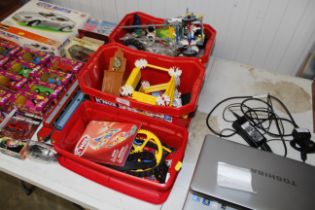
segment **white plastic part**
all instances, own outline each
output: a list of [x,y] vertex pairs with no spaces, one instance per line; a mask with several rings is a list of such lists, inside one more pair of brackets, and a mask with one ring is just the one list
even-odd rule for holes
[[148,63],[146,59],[139,59],[135,61],[135,66],[140,69],[142,69],[146,67]]
[[134,90],[132,86],[126,85],[124,86],[122,86],[120,90],[121,95],[124,96],[130,96],[133,92]]

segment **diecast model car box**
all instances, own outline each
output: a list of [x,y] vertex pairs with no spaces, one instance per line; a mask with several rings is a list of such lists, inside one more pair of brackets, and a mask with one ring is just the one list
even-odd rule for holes
[[34,33],[29,32],[25,30],[15,27],[10,26],[0,23],[0,37],[14,42],[18,44],[23,47],[29,48],[42,51],[49,53],[52,53],[56,55],[60,55],[61,52],[63,52],[63,43],[58,42],[58,41],[47,38]]
[[[70,36],[77,33],[78,29],[82,27],[88,19],[89,15],[85,13],[55,5],[41,1],[35,0],[31,0],[22,7],[13,13],[2,22],[6,26],[12,27],[36,34],[42,37],[45,37],[51,40],[53,40],[59,43],[59,47],[64,45]],[[31,43],[28,47],[40,49],[41,45],[37,42],[38,45]]]

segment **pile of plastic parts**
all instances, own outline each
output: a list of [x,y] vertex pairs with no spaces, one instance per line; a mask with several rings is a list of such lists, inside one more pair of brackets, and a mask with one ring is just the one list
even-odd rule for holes
[[124,166],[122,167],[117,167],[109,166],[117,170],[122,171],[134,176],[140,177],[151,180],[161,183],[165,183],[167,180],[167,175],[169,166],[171,162],[170,155],[173,151],[165,145],[163,145],[157,136],[153,133],[147,130],[141,129],[138,132],[131,149],[130,153]]
[[166,19],[164,24],[142,24],[139,16],[136,13],[133,18],[133,25],[127,26],[121,26],[121,28],[126,29],[131,29],[134,31],[132,33],[128,33],[120,38],[124,45],[132,47],[137,49],[159,54],[167,55],[172,56],[185,56],[194,57],[199,56],[203,49],[206,42],[206,37],[204,32],[203,23],[203,16],[198,17],[193,13],[192,13],[187,10],[184,16],[174,18]]

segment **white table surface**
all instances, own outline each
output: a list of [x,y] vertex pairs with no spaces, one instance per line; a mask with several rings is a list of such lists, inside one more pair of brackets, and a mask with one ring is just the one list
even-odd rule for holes
[[[269,92],[287,101],[288,108],[294,111],[292,113],[298,125],[312,130],[313,126],[311,104],[311,81],[297,78],[269,73],[265,71],[258,70],[250,66],[245,65],[216,58],[212,58],[212,62],[208,66],[208,73],[206,81],[200,95],[198,113],[193,119],[189,130],[190,134],[189,139],[183,163],[183,167],[179,174],[169,197],[163,205],[154,205],[125,195],[105,187],[74,173],[56,163],[46,163],[28,159],[24,160],[20,160],[0,153],[0,170],[4,172],[64,198],[90,209],[135,209],[139,210],[143,209],[147,210],[152,209],[169,209],[173,210],[182,209],[189,187],[192,176],[203,140],[205,134],[210,133],[204,121],[206,114],[216,103],[225,98],[238,95],[254,95]],[[300,153],[292,149],[288,145],[288,157],[295,159],[300,160]],[[270,146],[278,155],[282,154],[282,144],[276,143]],[[315,165],[315,154],[308,156],[307,164]],[[219,116],[213,115],[219,127],[225,124],[219,120]],[[244,143],[241,139],[236,138],[232,140]]]

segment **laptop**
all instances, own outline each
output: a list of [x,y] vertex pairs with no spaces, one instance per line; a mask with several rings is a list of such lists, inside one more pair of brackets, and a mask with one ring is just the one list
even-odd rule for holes
[[286,158],[267,152],[216,137],[212,135],[207,135],[204,141],[193,177],[188,195],[186,199],[184,209],[202,210],[206,209],[229,210],[241,209],[286,210],[295,210],[299,209],[308,210],[315,209],[315,167],[290,159]]

